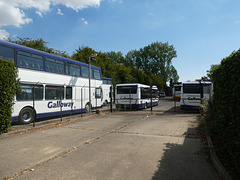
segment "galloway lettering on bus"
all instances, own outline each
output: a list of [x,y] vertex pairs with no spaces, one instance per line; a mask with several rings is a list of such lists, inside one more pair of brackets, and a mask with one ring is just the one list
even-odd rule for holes
[[201,99],[202,98],[194,97],[188,97],[188,100],[195,100],[200,101]]
[[55,103],[51,101],[50,102],[49,101],[47,105],[49,109],[50,108],[59,108],[60,106],[63,107],[71,107],[72,108],[74,103],[72,102],[62,103],[59,101],[58,101]]

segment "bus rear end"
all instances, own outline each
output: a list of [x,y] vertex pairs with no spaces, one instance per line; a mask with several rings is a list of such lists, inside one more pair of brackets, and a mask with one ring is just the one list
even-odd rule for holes
[[138,94],[139,96],[138,87],[136,84],[118,84],[117,86],[116,84],[115,98],[116,102],[116,106],[117,108],[136,109],[137,107],[137,100],[139,99]]
[[208,100],[211,98],[212,94],[212,84],[211,82],[207,82],[201,81],[199,82],[186,82],[182,84],[181,93],[181,101],[180,99],[181,109],[184,110],[199,110],[200,107],[203,101]]
[[198,82],[187,82],[182,84],[181,95],[181,101],[180,99],[181,109],[184,110],[199,110],[200,105],[201,101],[201,94],[200,83]]

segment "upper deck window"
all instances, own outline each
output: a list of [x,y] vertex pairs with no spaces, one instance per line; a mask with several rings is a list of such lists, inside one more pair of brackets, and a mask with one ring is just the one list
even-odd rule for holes
[[100,80],[101,78],[100,74],[100,70],[98,70],[94,69],[93,71],[94,75],[94,79],[96,79]]
[[103,79],[103,84],[107,84],[112,85],[112,81],[111,80]]
[[14,50],[15,49],[4,46],[0,45],[0,59],[8,60],[9,61],[14,62],[14,56],[15,52],[14,54]]
[[88,78],[89,76],[89,68],[85,66],[81,66],[82,76],[83,77]]
[[43,57],[39,55],[19,50],[18,49],[17,60],[19,67],[29,68],[32,69],[43,70]]
[[66,74],[74,76],[80,76],[81,75],[80,72],[80,66],[75,64],[67,63],[66,66]]
[[108,84],[108,80],[103,80],[103,84]]
[[51,72],[62,74],[64,74],[64,62],[60,60],[57,60],[52,58],[46,57],[45,68],[46,66],[46,71]]

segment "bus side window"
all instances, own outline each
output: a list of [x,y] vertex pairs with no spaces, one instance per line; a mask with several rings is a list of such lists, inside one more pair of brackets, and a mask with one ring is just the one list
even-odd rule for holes
[[89,76],[89,68],[85,66],[81,66],[82,77],[88,78]]
[[0,58],[3,59],[7,60],[8,61],[14,62],[14,57],[15,55],[14,50],[15,49],[4,46],[0,45]]
[[43,85],[29,84],[21,84],[20,87],[21,85],[22,92],[16,96],[17,101],[33,100],[33,86],[34,88],[34,99],[37,100],[42,100],[43,98]]
[[33,69],[43,70],[43,57],[40,55],[34,54],[32,53],[19,50],[18,49],[17,57],[18,61],[18,65],[21,67],[23,67]]
[[47,57],[46,58],[45,64],[46,70],[46,71],[55,73],[64,74],[64,62],[60,60],[55,59]]
[[66,87],[66,99],[72,99],[72,87]]
[[95,98],[98,99],[102,98],[102,89],[100,88],[96,88],[95,91]]
[[46,85],[45,88],[45,93],[46,91],[45,98],[47,100],[60,99],[64,99],[64,87],[60,86],[54,86]]

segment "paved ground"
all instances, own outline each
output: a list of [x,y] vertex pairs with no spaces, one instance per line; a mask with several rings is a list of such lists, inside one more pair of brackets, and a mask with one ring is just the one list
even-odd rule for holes
[[[219,179],[218,175],[210,163],[206,160],[203,145],[197,137],[195,126],[196,114],[192,113],[184,113],[180,111],[178,106],[175,113],[173,108],[174,103],[166,98],[160,101],[160,105],[154,108],[152,114],[148,109],[143,111],[119,112],[97,117],[89,117],[81,120],[77,117],[73,118],[71,123],[61,124],[48,129],[40,129],[36,131],[19,134],[0,135],[0,178],[13,179],[120,179],[138,180],[155,179]],[[35,127],[42,127],[39,122]],[[22,128],[16,126],[15,131]],[[29,126],[22,126],[28,129]]]

